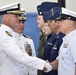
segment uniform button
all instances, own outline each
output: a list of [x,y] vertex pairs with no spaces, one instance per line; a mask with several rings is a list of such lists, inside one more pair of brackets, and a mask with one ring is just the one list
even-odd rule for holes
[[22,49],[21,47],[20,49]]
[[64,60],[64,57],[62,55],[62,60]]

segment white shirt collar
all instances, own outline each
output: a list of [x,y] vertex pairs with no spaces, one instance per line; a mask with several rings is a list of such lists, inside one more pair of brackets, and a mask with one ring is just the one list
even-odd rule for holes
[[12,34],[15,38],[19,38],[23,35],[18,33],[17,33],[13,31]]
[[69,33],[64,37],[63,36],[63,41],[66,37],[67,40],[70,39],[70,38],[75,36],[76,34],[76,29],[74,30]]

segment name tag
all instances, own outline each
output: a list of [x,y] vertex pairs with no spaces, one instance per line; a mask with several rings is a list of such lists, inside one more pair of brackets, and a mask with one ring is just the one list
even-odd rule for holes
[[47,44],[51,45],[53,44],[48,42]]
[[57,47],[53,47],[53,49],[57,49]]

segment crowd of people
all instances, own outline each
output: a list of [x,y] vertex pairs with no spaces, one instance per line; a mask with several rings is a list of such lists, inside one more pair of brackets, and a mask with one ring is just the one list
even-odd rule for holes
[[76,48],[75,44],[76,36],[76,13],[70,10],[63,7],[60,7],[57,2],[43,2],[39,5],[37,5],[37,11],[38,13],[37,18],[38,28],[39,28],[41,32],[39,45],[38,50],[38,57],[36,57],[36,52],[33,41],[30,37],[24,34],[23,35],[23,31],[25,27],[25,21],[27,21],[26,14],[26,10],[24,9],[22,9],[21,4],[19,2],[11,4],[1,7],[0,12],[1,17],[2,15],[2,22],[0,25],[0,61],[0,75],[76,75]]

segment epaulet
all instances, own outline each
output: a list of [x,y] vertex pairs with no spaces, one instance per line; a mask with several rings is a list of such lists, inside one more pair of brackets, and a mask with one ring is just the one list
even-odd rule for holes
[[24,34],[22,35],[25,37],[31,39],[31,37]]
[[12,35],[7,31],[5,31],[7,35],[12,37]]
[[0,26],[1,28],[2,24],[0,24]]

